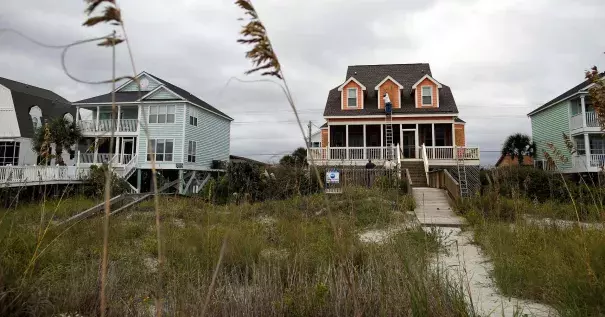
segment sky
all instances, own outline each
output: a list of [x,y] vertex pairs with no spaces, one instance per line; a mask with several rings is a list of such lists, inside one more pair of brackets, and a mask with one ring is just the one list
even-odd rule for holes
[[[495,164],[505,136],[517,132],[532,133],[527,113],[582,81],[585,70],[594,65],[605,67],[605,42],[600,41],[604,21],[600,16],[605,10],[605,0],[500,0],[309,0],[303,1],[261,0],[253,2],[268,31],[305,126],[311,120],[315,130],[324,122],[322,115],[329,89],[344,83],[347,65],[414,63],[429,63],[434,78],[451,87],[462,119],[466,121],[467,145],[481,147],[481,165]],[[285,97],[277,85],[269,82],[242,83],[234,78],[250,81],[261,78],[256,75],[244,75],[252,63],[244,58],[247,47],[237,43],[244,13],[230,0],[119,0],[137,71],[147,71],[189,91],[234,118],[231,131],[231,153],[267,161],[277,161],[284,154],[304,145],[303,138]],[[0,15],[0,29],[12,28],[44,43],[60,45],[108,34],[113,28],[107,25],[90,28],[81,26],[85,18],[85,1],[3,0]],[[12,33],[0,32],[0,76],[53,90],[71,102],[109,92],[110,84],[92,85],[75,82],[64,73],[61,66],[61,50],[40,47]],[[66,55],[66,68],[75,77],[90,81],[111,79],[111,50],[88,44],[74,47]],[[131,75],[133,71],[125,44],[117,48],[117,74]]]

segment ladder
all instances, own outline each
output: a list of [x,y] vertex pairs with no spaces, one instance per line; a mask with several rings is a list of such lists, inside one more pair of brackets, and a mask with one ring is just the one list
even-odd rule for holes
[[386,113],[385,122],[386,144],[386,155],[387,155],[384,160],[389,159],[393,160],[393,134],[392,121],[392,117],[391,113]]
[[469,197],[469,192],[467,176],[466,170],[465,159],[465,147],[461,148],[455,147],[456,151],[456,155],[458,174],[458,178],[460,190],[461,197]]

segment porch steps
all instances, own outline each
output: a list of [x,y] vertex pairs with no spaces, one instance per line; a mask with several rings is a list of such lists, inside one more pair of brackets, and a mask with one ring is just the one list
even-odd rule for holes
[[424,163],[420,161],[421,162],[409,161],[401,161],[401,168],[408,169],[412,183],[412,187],[427,187],[428,185],[426,179],[426,174],[424,170]]

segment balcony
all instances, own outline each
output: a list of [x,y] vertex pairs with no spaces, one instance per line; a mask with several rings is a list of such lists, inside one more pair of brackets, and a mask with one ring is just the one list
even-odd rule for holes
[[77,122],[78,127],[81,129],[82,133],[99,133],[101,134],[111,132],[113,127],[113,132],[117,132],[134,133],[138,132],[138,119],[125,119],[115,120],[115,128],[111,119],[105,119],[103,120],[81,120]]
[[86,167],[64,166],[17,166],[13,167],[9,166],[0,167],[0,187],[12,187],[38,185],[68,183],[81,182],[90,176],[90,169]]

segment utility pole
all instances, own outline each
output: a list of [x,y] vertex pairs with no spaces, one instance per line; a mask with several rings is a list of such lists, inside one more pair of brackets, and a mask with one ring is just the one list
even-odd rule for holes
[[307,146],[310,150],[312,144],[311,139],[311,135],[312,121],[309,121],[308,126],[308,133]]

